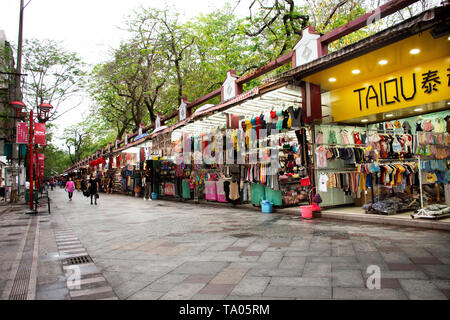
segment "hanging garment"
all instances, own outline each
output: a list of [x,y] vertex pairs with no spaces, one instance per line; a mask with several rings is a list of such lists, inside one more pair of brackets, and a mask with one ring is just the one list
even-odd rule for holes
[[317,168],[323,168],[327,167],[328,163],[327,162],[327,154],[328,150],[322,146],[317,148],[316,149],[316,150]]
[[229,198],[232,200],[236,200],[240,198],[239,186],[237,182],[231,182],[230,185],[230,193]]
[[360,138],[359,137],[359,132],[353,131],[353,139],[355,140],[355,144],[362,144],[362,142]]
[[205,184],[205,199],[211,201],[217,201],[217,190],[216,181],[206,181]]
[[323,133],[320,131],[319,130],[316,136],[316,144],[319,145],[323,144]]
[[416,124],[416,132],[419,131],[423,131],[421,122],[419,121],[417,121]]
[[411,127],[408,121],[404,121],[402,126],[405,132],[406,133],[412,134],[411,133]]
[[329,180],[327,175],[325,174],[320,174],[319,179],[319,191],[323,192],[327,192],[327,184],[328,180]]
[[225,189],[224,188],[224,184],[225,180],[221,179],[219,179],[216,183],[217,201],[222,202],[227,202],[226,197]]
[[330,130],[329,135],[328,144],[337,144],[337,140],[336,135],[334,130]]
[[423,130],[427,132],[429,132],[433,130],[433,126],[432,125],[431,120],[426,120],[425,119],[424,124]]
[[294,109],[291,105],[288,109],[289,114],[290,112],[291,118],[291,128],[294,129],[300,129],[302,125],[302,108],[298,108]]
[[342,144],[350,144],[349,138],[346,130],[342,130],[341,133],[341,138]]

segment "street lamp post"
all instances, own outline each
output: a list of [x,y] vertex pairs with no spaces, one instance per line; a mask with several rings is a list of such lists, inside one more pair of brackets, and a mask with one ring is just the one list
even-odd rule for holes
[[[28,138],[29,160],[29,194],[30,198],[29,201],[29,205],[30,211],[27,211],[27,213],[36,213],[36,209],[34,209],[33,204],[34,197],[33,193],[34,189],[33,184],[33,167],[34,163],[35,127],[35,118],[33,114],[33,108],[30,109],[29,116],[29,134]],[[49,118],[49,113],[53,107],[50,104],[42,103],[37,107],[38,111],[37,120],[41,123],[45,123]],[[25,106],[21,101],[15,101],[10,104],[16,107],[16,114],[23,116],[27,114],[17,110]],[[39,171],[36,174],[37,178],[39,175]],[[38,158],[37,161],[38,164]]]

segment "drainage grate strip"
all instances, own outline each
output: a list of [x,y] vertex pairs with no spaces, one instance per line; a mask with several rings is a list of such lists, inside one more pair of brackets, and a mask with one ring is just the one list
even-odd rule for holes
[[91,263],[93,262],[92,258],[88,255],[86,255],[84,256],[72,257],[64,260],[64,264],[67,265],[75,265],[82,264]]
[[32,217],[32,222],[31,227],[28,233],[22,255],[17,272],[15,276],[9,298],[9,300],[26,300],[27,298],[30,279],[31,270],[33,258],[33,251],[37,227],[37,219]]

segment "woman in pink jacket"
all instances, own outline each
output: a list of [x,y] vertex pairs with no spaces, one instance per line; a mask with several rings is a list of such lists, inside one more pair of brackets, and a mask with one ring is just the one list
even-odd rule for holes
[[69,199],[69,201],[72,201],[72,198],[75,187],[71,177],[68,178],[70,179],[66,182],[65,189],[68,193]]

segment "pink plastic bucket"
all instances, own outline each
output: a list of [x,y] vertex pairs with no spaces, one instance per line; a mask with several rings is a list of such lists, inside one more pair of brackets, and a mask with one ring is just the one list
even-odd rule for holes
[[308,219],[312,219],[313,218],[312,211],[312,207],[314,206],[309,205],[307,206],[301,206],[300,209],[301,207],[302,218]]

